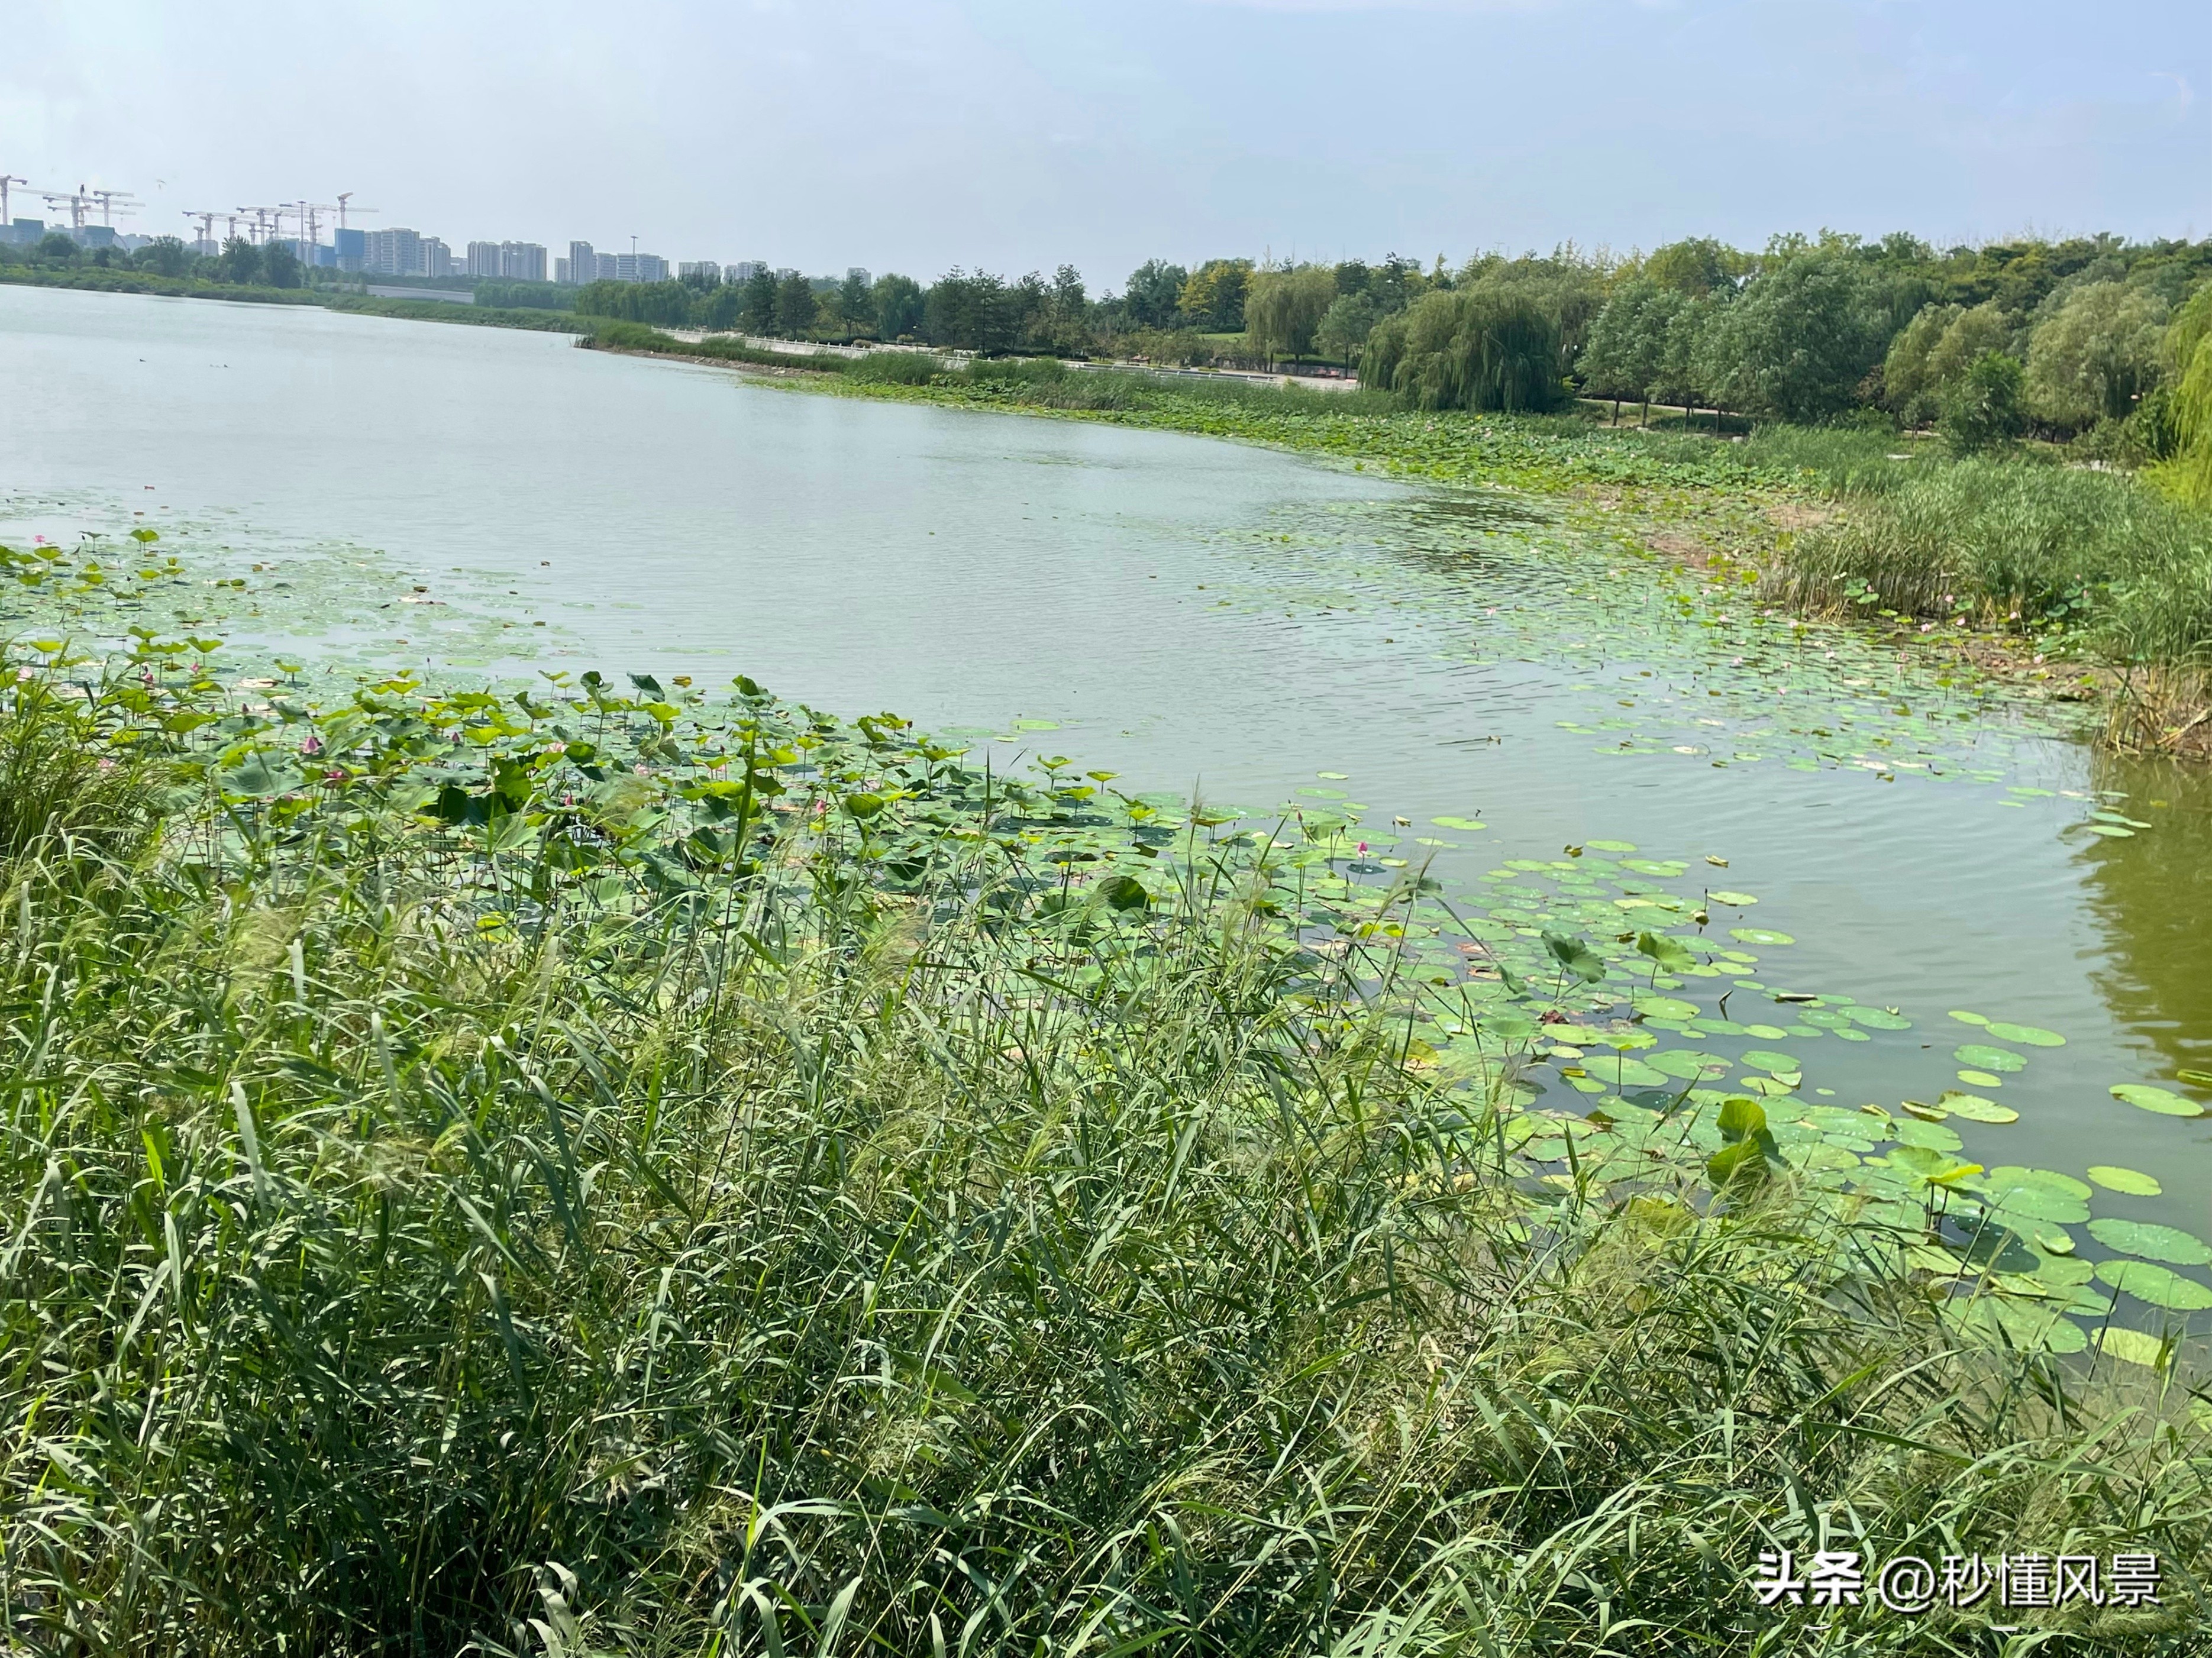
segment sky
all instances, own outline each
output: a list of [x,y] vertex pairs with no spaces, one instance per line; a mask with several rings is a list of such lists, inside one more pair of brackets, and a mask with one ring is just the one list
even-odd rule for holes
[[1754,248],[1776,232],[1912,230],[1945,246],[2034,232],[2212,235],[2212,8],[2203,0],[0,0],[0,170],[52,189],[86,184],[133,191],[147,203],[126,228],[180,232],[185,212],[352,193],[367,227],[408,226],[451,243],[512,239],[698,258],[934,276],[955,265],[1017,274],[1073,263],[1099,292],[1146,258],[1446,257],[1576,244],[1624,251],[1705,234]]

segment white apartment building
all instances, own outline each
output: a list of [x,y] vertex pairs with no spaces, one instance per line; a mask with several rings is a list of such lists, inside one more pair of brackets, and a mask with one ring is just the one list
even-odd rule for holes
[[425,276],[423,239],[412,228],[393,228],[363,233],[364,241],[362,268],[367,274],[392,276]]

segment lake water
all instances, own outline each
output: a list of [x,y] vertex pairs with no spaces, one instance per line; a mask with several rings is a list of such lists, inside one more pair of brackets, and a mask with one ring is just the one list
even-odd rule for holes
[[[2198,774],[2100,759],[2036,714],[1941,683],[1933,668],[1843,633],[1756,617],[1545,505],[1497,491],[1431,492],[1255,448],[1104,426],[817,396],[720,372],[577,350],[565,337],[275,308],[0,287],[0,514],[11,543],[152,523],[188,558],[249,576],[222,629],[233,641],[301,639],[325,655],[498,671],[552,668],[752,675],[779,692],[846,714],[887,708],[1006,750],[1057,751],[1121,774],[1116,786],[1177,789],[1256,809],[1358,803],[1377,854],[1428,857],[1455,878],[1598,838],[1634,842],[1648,858],[1728,859],[1713,882],[1759,898],[1746,919],[1797,940],[1763,952],[1761,980],[1901,1008],[1911,1032],[1803,1049],[1808,1075],[1847,1102],[1933,1097],[1955,1080],[1954,1047],[1979,1038],[1947,1009],[2064,1033],[2002,1085],[2017,1125],[1962,1128],[1969,1155],[1990,1164],[2132,1165],[2166,1180],[2161,1199],[2096,1194],[2096,1211],[2212,1233],[2212,1121],[2158,1117],[2115,1102],[2107,1089],[2212,1068],[2212,792]],[[2148,826],[2124,837],[2087,828],[2100,805]]]

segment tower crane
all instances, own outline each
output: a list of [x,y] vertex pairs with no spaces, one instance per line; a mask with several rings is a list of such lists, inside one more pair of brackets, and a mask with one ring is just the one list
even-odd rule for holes
[[0,173],[0,225],[11,223],[9,208],[9,191],[11,185],[29,184],[28,179]]
[[112,190],[94,190],[88,192],[89,197],[98,202],[101,211],[103,223],[112,228],[114,212],[120,211],[127,218],[133,216],[134,210],[144,203],[129,192]]
[[66,205],[70,212],[73,230],[82,231],[84,227],[86,204],[88,198],[82,193],[82,189],[77,193],[40,191],[49,209],[57,209]]
[[189,220],[198,220],[199,223],[199,234],[197,244],[203,245],[212,243],[211,228],[213,220],[221,216],[212,211],[202,211],[186,210],[183,215]]

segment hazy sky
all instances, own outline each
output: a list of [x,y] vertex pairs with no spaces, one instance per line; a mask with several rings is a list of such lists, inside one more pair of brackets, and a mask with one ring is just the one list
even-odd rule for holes
[[956,263],[1015,273],[1072,261],[1103,288],[1153,253],[1187,261],[1218,253],[1448,257],[1575,240],[1624,248],[1705,233],[1755,246],[1775,229],[1915,230],[1946,243],[2036,230],[2212,234],[2212,5],[2200,0],[0,0],[0,170],[55,188],[86,182],[136,191],[149,203],[131,228],[178,231],[183,212],[353,191],[373,226],[405,225],[445,237],[641,246],[665,256],[934,274]]

